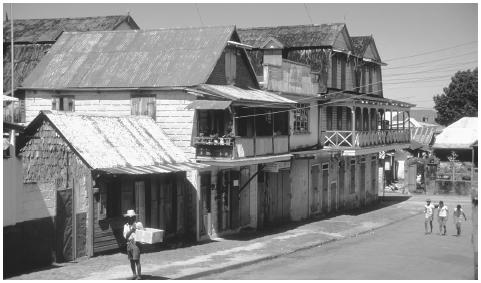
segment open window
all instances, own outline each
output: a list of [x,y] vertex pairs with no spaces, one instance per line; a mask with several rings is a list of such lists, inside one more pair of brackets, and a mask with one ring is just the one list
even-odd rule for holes
[[145,95],[141,94],[143,95],[132,95],[131,100],[131,115],[148,116],[150,116],[152,119],[156,120],[156,98],[155,94],[149,95]]

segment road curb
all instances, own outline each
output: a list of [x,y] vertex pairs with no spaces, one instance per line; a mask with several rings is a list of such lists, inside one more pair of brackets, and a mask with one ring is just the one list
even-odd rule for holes
[[421,214],[424,212],[419,212],[400,218],[388,223],[383,224],[379,226],[362,231],[339,238],[334,238],[322,241],[312,244],[305,246],[300,247],[293,250],[281,253],[271,255],[252,260],[250,260],[222,267],[203,271],[196,273],[178,277],[176,278],[171,278],[174,280],[189,280],[217,273],[221,273],[229,270],[238,268],[277,258],[295,253],[301,251],[324,245],[337,241],[340,241],[351,238],[366,234],[379,229],[399,222]]

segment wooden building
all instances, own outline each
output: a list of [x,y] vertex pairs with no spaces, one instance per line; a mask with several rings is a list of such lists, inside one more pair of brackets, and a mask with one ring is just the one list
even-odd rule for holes
[[28,254],[52,252],[56,262],[69,261],[84,256],[90,256],[109,250],[116,250],[125,246],[122,230],[126,220],[123,215],[128,209],[134,209],[139,214],[138,219],[147,227],[163,229],[167,239],[172,236],[195,238],[196,196],[195,190],[187,181],[185,172],[205,167],[199,164],[189,162],[182,151],[176,147],[161,128],[150,117],[140,116],[112,116],[90,115],[67,112],[42,111],[28,126],[20,143],[24,174],[24,186],[22,190],[29,200],[28,213],[39,215],[35,222],[52,223],[38,231],[35,240],[28,235],[23,235],[14,241],[7,244],[22,251],[22,245],[31,245]]
[[[372,37],[350,37],[345,24],[311,25],[238,29],[242,43],[253,46],[249,52],[257,75],[266,90],[278,92],[282,96],[297,102],[290,124],[292,128],[290,141],[290,151],[293,156],[290,168],[290,185],[285,195],[290,196],[287,200],[290,214],[288,220],[297,220],[318,214],[326,214],[345,209],[367,205],[377,200],[378,187],[382,182],[383,162],[378,159],[378,153],[403,148],[409,146],[409,129],[391,124],[385,114],[393,111],[408,114],[411,104],[383,98],[381,68],[384,64],[381,60]],[[272,200],[272,193],[267,189],[264,200]]]

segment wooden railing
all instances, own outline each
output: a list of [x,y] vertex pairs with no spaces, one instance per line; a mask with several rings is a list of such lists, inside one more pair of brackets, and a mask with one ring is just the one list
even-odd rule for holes
[[323,136],[323,146],[335,148],[339,147],[367,147],[381,145],[386,145],[396,143],[406,143],[410,142],[410,133],[408,129],[403,130],[388,130],[366,131],[326,131]]
[[194,137],[194,144],[196,148],[197,156],[203,157],[224,158],[231,158],[231,159],[248,157],[287,153],[288,151],[288,135],[284,136],[273,136],[249,138],[245,137],[220,138],[204,137]]

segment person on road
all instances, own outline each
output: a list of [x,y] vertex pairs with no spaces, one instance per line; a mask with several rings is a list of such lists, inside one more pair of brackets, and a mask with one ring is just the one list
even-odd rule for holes
[[[433,214],[435,207],[435,205],[431,203],[431,201],[432,200],[428,199],[426,200],[426,204],[424,208],[425,218],[425,234],[427,234],[432,233],[433,225],[432,223],[433,219]],[[428,233],[428,223],[430,227],[430,231]]]
[[448,207],[445,205],[444,205],[443,201],[440,201],[439,203],[438,218],[440,235],[446,235],[447,229],[446,230],[446,225],[448,218]]
[[124,238],[127,240],[127,251],[128,259],[130,260],[131,268],[133,275],[133,279],[141,280],[140,249],[136,241],[136,231],[139,229],[143,229],[142,222],[136,222],[136,217],[137,215],[134,210],[128,210],[124,216],[127,217],[128,221],[124,226],[123,233]]
[[466,215],[462,209],[460,204],[459,203],[454,211],[453,215],[453,219],[457,230],[457,236],[460,236],[461,232],[461,225],[462,217],[464,217],[464,220],[467,221]]

